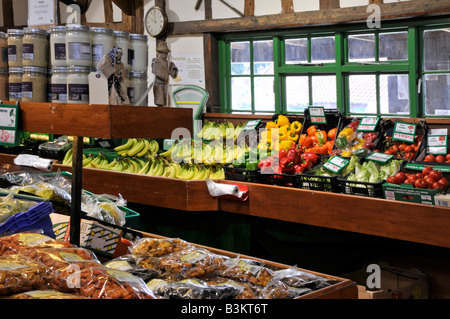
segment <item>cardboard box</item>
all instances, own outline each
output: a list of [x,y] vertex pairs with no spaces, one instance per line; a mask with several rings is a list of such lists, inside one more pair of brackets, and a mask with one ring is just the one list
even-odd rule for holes
[[372,273],[370,272],[366,272],[365,269],[344,275],[342,277],[352,280],[357,283],[358,289],[358,299],[429,299],[429,280],[427,275],[415,269],[407,270],[386,266],[380,265],[380,271],[381,275],[380,282],[380,288],[373,290],[367,288],[366,283],[367,279]]

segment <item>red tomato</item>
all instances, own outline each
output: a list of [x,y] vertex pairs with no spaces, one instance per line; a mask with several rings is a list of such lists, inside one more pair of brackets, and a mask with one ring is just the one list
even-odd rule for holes
[[408,180],[413,183],[419,178],[415,175],[410,175],[409,177],[408,175]]
[[383,153],[390,155],[395,155],[394,152],[389,149],[387,150]]
[[413,181],[408,178],[408,179],[405,180],[403,184],[405,184],[414,185],[414,181]]
[[446,155],[445,158],[447,161],[450,160],[450,153]]
[[441,172],[439,171],[437,171],[433,169],[433,170],[430,171],[429,176],[432,178],[436,181],[440,180],[443,176]]
[[427,154],[429,155],[426,155],[424,161],[431,162],[435,162],[436,160],[435,156],[431,154]]
[[438,188],[442,190],[444,188],[442,184],[438,182],[434,182],[436,183],[433,183],[431,187],[432,189],[436,189]]
[[404,182],[407,178],[406,174],[403,172],[398,172],[395,176],[400,183],[400,184]]
[[417,188],[425,189],[428,188],[428,185],[426,181],[422,178],[419,178],[415,181],[414,186]]
[[413,146],[409,145],[405,147],[404,151],[405,153],[409,153],[414,152],[414,150]]
[[388,149],[391,150],[394,154],[398,152],[399,148],[397,145],[393,145]]
[[410,160],[414,159],[415,153],[411,152],[407,153],[405,153],[404,159]]
[[445,157],[442,155],[437,155],[436,158],[436,162],[445,162]]
[[436,180],[428,176],[424,178],[426,182],[430,185],[432,185],[437,182]]
[[419,178],[423,178],[425,176],[421,173],[416,173],[415,175]]
[[439,183],[443,186],[443,188],[447,187],[449,184],[449,180],[445,177],[441,178],[438,182]]
[[389,183],[394,184],[399,184],[397,185],[401,184],[395,176],[389,176],[386,181]]
[[408,145],[404,143],[403,143],[398,146],[398,147],[400,151],[405,151],[405,149]]
[[427,176],[432,169],[433,171],[433,168],[429,166],[425,167],[422,171],[422,174],[425,176]]

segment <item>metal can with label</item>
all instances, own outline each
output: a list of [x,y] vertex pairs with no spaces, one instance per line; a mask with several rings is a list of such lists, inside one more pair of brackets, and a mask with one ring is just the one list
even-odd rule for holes
[[67,69],[67,103],[78,104],[89,104],[89,75],[91,71],[91,67],[81,66],[69,66]]
[[66,62],[67,66],[73,65],[80,66],[86,66],[90,67],[92,64],[92,59],[91,36],[90,27],[85,25],[72,25],[67,27],[66,36]]

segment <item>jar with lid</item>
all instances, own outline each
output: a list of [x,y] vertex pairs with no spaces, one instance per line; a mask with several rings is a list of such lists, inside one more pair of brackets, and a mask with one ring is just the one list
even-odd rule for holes
[[0,100],[7,100],[8,98],[8,87],[8,72],[6,68],[0,68]]
[[47,102],[47,68],[38,67],[34,66],[23,66],[22,85],[22,101],[29,102]]
[[114,46],[118,47],[122,49],[122,56],[121,61],[124,66],[125,70],[130,70],[129,59],[128,51],[129,51],[130,40],[129,33],[120,31],[114,31]]
[[66,38],[67,26],[54,26],[50,28],[50,49],[51,65],[52,67],[61,66],[66,66]]
[[89,104],[89,75],[91,71],[91,67],[81,66],[69,66],[67,69],[67,103],[80,104]]
[[24,31],[22,51],[23,66],[31,66],[42,67],[46,68],[48,64],[48,51],[49,43],[47,35],[47,31],[42,29],[36,28],[25,28]]
[[22,67],[22,49],[24,32],[20,29],[7,29],[8,41],[7,39],[8,47],[8,67]]
[[103,57],[103,56],[107,55],[114,45],[114,32],[112,29],[99,27],[94,27],[91,29],[92,33],[92,68],[96,68],[98,64]]
[[7,68],[8,66],[8,53],[7,34],[4,32],[0,32],[0,47],[1,51],[0,64],[0,68]]
[[130,70],[134,72],[146,72],[148,65],[148,51],[147,36],[142,34],[130,34],[130,39],[129,52],[128,50],[129,58],[128,56],[130,66]]
[[68,66],[73,65],[82,66],[86,66],[90,67],[92,64],[92,57],[91,40],[90,27],[83,25],[72,25],[67,27],[66,36],[66,63]]
[[53,103],[67,103],[67,77],[68,73],[67,68],[68,67],[61,66],[52,68],[52,74],[50,83],[51,101]]
[[23,69],[20,67],[10,67],[9,69],[8,86],[8,100],[11,101],[21,101],[22,97],[22,81]]
[[[147,72],[130,72],[129,85],[127,91],[129,98],[131,104],[134,104],[138,102],[147,89]],[[148,96],[138,105],[141,106],[148,106]]]

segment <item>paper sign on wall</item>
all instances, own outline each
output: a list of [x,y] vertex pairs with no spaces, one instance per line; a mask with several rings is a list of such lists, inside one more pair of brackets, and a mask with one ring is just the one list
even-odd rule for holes
[[55,4],[54,0],[28,0],[28,26],[52,25],[55,24]]

